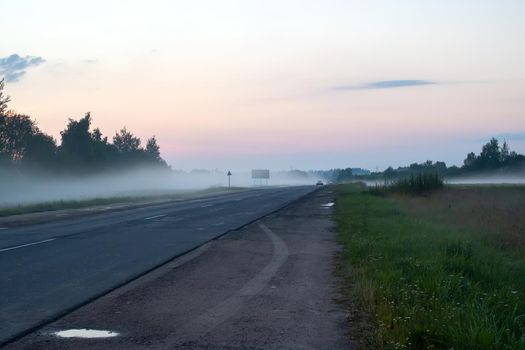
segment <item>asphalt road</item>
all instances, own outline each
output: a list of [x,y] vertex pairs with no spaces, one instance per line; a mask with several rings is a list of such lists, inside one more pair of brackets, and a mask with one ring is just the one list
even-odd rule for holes
[[0,344],[61,315],[208,241],[278,209],[314,190],[313,186],[257,190],[200,199],[161,204],[113,212],[108,212],[34,225],[0,229]]

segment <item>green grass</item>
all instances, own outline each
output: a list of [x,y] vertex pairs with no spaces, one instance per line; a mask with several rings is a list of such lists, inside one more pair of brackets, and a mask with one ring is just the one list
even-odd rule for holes
[[222,193],[227,191],[232,192],[237,192],[247,189],[239,187],[233,187],[229,189],[220,187],[209,188],[209,189],[168,194],[143,196],[124,196],[97,198],[78,200],[66,200],[54,201],[0,208],[0,217],[40,212],[52,211],[68,209],[77,209],[96,206],[123,203],[138,203],[148,201],[185,199],[195,197]]
[[510,255],[488,244],[473,232],[450,227],[420,216],[409,215],[397,199],[372,195],[365,188],[354,185],[341,185],[336,206],[336,217],[340,240],[344,247],[343,275],[355,286],[349,293],[357,293],[365,309],[375,320],[378,336],[385,349],[525,349],[525,260],[517,255]]

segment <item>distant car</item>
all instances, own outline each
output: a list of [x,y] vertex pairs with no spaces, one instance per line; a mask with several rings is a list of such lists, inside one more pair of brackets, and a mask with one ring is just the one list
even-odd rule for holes
[[323,181],[319,180],[318,182],[317,180],[316,186],[323,186],[324,185]]

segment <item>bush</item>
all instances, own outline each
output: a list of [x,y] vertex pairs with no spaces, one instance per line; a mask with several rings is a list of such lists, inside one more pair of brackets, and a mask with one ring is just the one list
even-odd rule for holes
[[419,195],[443,188],[444,186],[444,180],[436,173],[420,173],[416,174],[412,174],[408,177],[397,179],[390,183],[387,183],[383,185],[377,185],[371,188],[370,193],[378,195],[384,195],[390,193],[402,193],[414,195]]

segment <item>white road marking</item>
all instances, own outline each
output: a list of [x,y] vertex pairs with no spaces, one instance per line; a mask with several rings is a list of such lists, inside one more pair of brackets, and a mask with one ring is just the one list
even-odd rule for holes
[[214,205],[212,204],[204,204],[206,205],[202,205],[201,208],[210,207]]
[[5,227],[0,227],[0,230],[6,230],[9,228]]
[[144,220],[149,220],[158,218],[167,216],[167,214],[161,214],[163,215],[158,215],[150,217],[144,218]]
[[52,239],[47,239],[42,241],[34,242],[12,247],[0,249],[0,252],[3,252],[17,249],[29,246],[36,245],[49,242],[56,240],[56,238],[50,238]]

